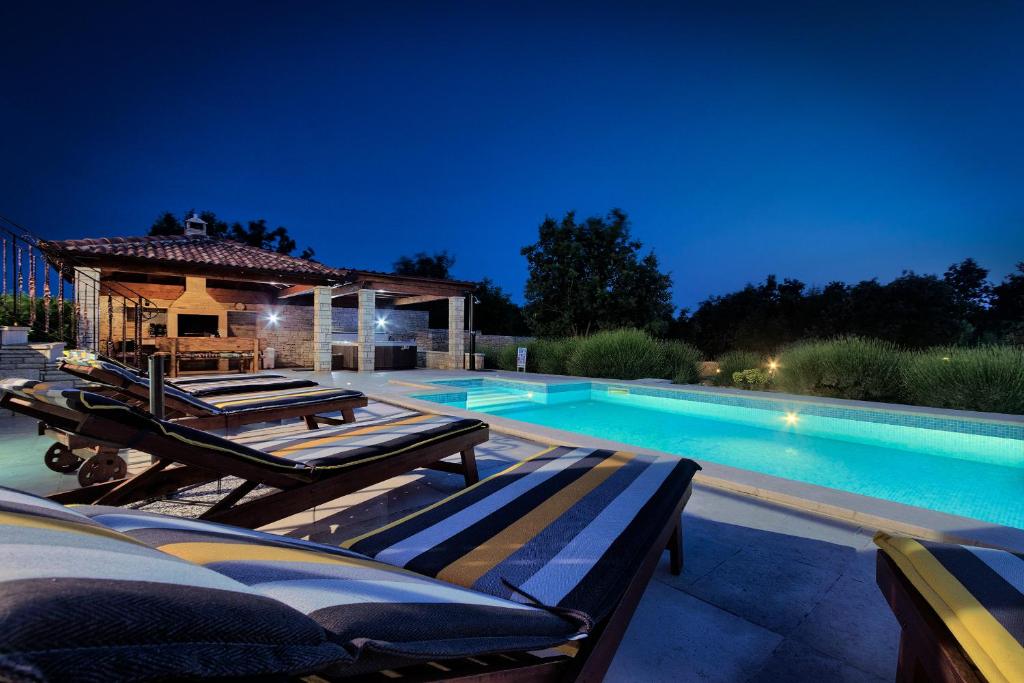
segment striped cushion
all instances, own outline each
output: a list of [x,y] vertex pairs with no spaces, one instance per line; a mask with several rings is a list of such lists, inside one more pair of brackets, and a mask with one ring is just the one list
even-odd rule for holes
[[[284,388],[271,391],[255,391],[227,396],[219,395],[206,401],[165,382],[165,397],[188,406],[188,414],[204,416],[218,415],[305,405],[313,406],[328,401],[360,397],[362,392],[318,386],[314,382],[312,387]],[[123,368],[101,360],[85,362],[62,361],[59,366],[63,371],[86,380],[95,381],[138,394],[149,394],[149,380]]]
[[[149,393],[149,380],[128,368],[102,360],[66,359],[58,362],[59,369],[78,378],[103,384],[130,392],[134,390],[137,395]],[[165,397],[188,405],[190,414],[201,415],[213,415],[219,412],[209,404],[165,383]]]
[[171,383],[174,387],[196,397],[218,396],[228,394],[237,394],[256,391],[278,391],[287,389],[306,388],[319,386],[316,382],[308,379],[279,377],[256,375],[240,375],[236,378],[218,379],[206,379],[202,381],[184,384],[178,383]]
[[100,681],[170,679],[218,676],[249,677],[311,671],[352,660],[347,650],[329,641],[320,626],[299,612],[230,577],[158,551],[102,525],[81,514],[42,499],[0,487],[0,651],[10,661],[40,670],[49,680]]
[[295,425],[278,426],[249,431],[230,437],[232,441],[291,461],[308,465],[322,471],[331,471],[363,464],[401,453],[410,449],[465,433],[488,428],[485,423],[474,419],[462,419],[448,416],[405,411],[397,414],[313,430],[303,429]]
[[552,647],[582,636],[580,621],[556,616],[546,611],[447,584],[383,564],[343,549],[257,531],[118,508],[92,506],[79,509],[94,520],[164,552],[212,569],[308,615],[359,659],[359,670],[397,663],[390,658],[440,658]]
[[363,396],[362,392],[326,387],[316,385],[311,388],[298,388],[246,393],[228,396],[212,397],[205,405],[219,414],[230,414],[250,411],[267,410],[284,407],[307,406],[315,407],[319,403]]
[[[387,563],[503,598],[525,600],[523,594],[531,595],[544,604],[577,610],[599,622],[616,604],[647,553],[679,504],[699,466],[687,459],[578,448],[553,447],[421,511],[342,544],[361,553]],[[513,591],[509,584],[524,592]]]
[[[31,380],[2,380],[0,389],[12,392],[24,398],[108,419],[115,419],[123,425],[160,435],[177,442],[207,449],[248,462],[310,478],[334,476],[358,466],[368,465],[387,457],[398,455],[411,449],[473,431],[486,430],[488,425],[478,420],[409,412],[391,416],[313,430],[307,430],[301,422],[244,432],[226,438],[170,421],[157,420],[144,411],[108,397],[77,389],[52,388],[49,384]],[[104,438],[102,423],[97,428],[84,423],[80,428],[84,437]]]
[[[205,374],[197,376],[192,376],[169,378],[165,378],[166,382],[174,385],[180,388],[187,389],[188,385],[201,384],[208,382],[231,381],[243,381],[257,376],[252,374],[232,373],[225,374]],[[257,377],[264,378],[280,379],[285,377],[284,375],[269,373],[260,373]]]
[[879,532],[874,539],[879,548],[891,559],[947,626],[966,654],[989,682],[1024,681],[1024,554],[979,547],[938,543],[894,536]]

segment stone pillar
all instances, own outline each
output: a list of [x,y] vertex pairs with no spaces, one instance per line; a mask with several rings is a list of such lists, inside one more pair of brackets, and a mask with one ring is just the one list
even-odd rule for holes
[[465,322],[464,318],[465,302],[465,297],[449,297],[449,330],[448,334],[449,354],[449,368],[454,369],[462,369],[464,365],[464,334]]
[[98,353],[100,341],[99,329],[100,319],[100,298],[99,294],[100,284],[100,269],[76,266],[74,284],[75,307],[77,323],[77,332],[76,339],[78,348],[92,351]]
[[313,315],[313,364],[314,372],[331,372],[332,314],[332,289],[328,286],[318,286],[314,288]]
[[359,289],[358,294],[358,328],[357,339],[359,347],[358,352],[358,368],[360,372],[369,372],[375,370],[375,340],[376,320],[375,301],[376,291],[369,289]]

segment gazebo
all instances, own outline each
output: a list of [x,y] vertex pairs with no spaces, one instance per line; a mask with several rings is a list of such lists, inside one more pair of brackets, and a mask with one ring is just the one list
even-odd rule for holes
[[[211,358],[243,351],[257,354],[269,347],[276,349],[280,364],[313,368],[315,372],[330,371],[338,321],[351,321],[358,350],[358,371],[374,371],[382,323],[402,309],[424,309],[423,304],[448,300],[447,356],[439,366],[463,368],[466,303],[471,306],[475,283],[398,275],[346,268],[338,268],[207,235],[202,221],[190,221],[185,235],[42,241],[39,246],[47,259],[74,285],[79,347],[113,355],[138,354],[139,349],[184,354],[207,352]],[[426,330],[428,314],[421,310],[415,315],[401,316],[403,320],[414,320]],[[214,367],[205,369],[226,369],[226,360]]]

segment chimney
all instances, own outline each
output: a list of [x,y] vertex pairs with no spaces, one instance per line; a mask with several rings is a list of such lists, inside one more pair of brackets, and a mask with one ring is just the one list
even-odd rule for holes
[[192,217],[185,221],[185,231],[184,233],[186,236],[207,235],[207,223],[199,218],[198,214],[193,213]]

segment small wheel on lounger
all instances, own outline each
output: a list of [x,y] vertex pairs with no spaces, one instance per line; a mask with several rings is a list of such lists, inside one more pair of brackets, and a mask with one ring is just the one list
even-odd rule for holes
[[64,474],[69,474],[77,470],[83,462],[83,458],[76,455],[66,446],[60,443],[56,443],[49,447],[44,455],[44,462],[49,469]]
[[81,465],[78,475],[78,481],[83,486],[101,483],[116,479],[124,478],[127,472],[126,462],[119,455],[100,453],[89,458]]

